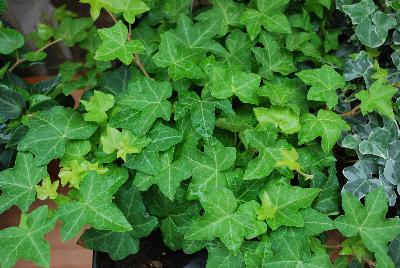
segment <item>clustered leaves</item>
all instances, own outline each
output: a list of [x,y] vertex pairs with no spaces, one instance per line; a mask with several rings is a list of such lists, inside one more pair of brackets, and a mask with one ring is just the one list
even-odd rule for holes
[[[0,230],[0,267],[13,267],[19,259],[26,259],[44,267],[50,267],[50,247],[44,236],[60,220],[62,241],[76,237],[86,225],[91,227],[80,237],[80,244],[94,250],[106,252],[116,261],[139,252],[139,241],[159,227],[165,246],[191,254],[206,248],[208,253],[207,268],[222,267],[371,267],[394,268],[400,264],[400,223],[397,197],[400,193],[399,69],[400,63],[398,19],[399,3],[393,1],[345,0],[267,0],[242,1],[228,0],[213,0],[206,6],[195,6],[191,0],[80,0],[90,5],[91,18],[79,18],[62,6],[52,15],[58,26],[38,23],[38,31],[30,36],[39,49],[26,52],[24,38],[17,30],[0,26],[0,54],[4,57],[0,86],[0,213],[15,205],[22,211],[20,226]],[[81,62],[68,61],[60,65],[58,77],[29,86],[13,73],[28,62],[39,62],[45,59],[47,48],[62,42],[66,47],[78,46],[87,53]],[[338,258],[331,258],[328,242],[334,229],[344,237],[333,246],[340,251]],[[73,110],[63,98],[78,89],[85,92]],[[98,30],[94,24],[103,9],[113,24]],[[44,206],[31,210],[35,197],[40,200],[51,199],[56,205],[55,210]],[[60,170],[58,176],[48,174],[47,165],[57,159]],[[59,191],[60,186],[66,187],[67,193]]]

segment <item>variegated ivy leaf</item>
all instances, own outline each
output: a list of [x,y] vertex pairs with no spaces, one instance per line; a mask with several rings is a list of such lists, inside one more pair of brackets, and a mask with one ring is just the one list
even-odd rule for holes
[[167,100],[172,94],[171,84],[168,82],[159,82],[149,78],[143,77],[137,81],[129,83],[126,91],[117,98],[117,103],[125,105],[133,109],[141,112],[139,119],[136,123],[136,129],[135,133],[142,135],[146,133],[151,127],[158,117],[168,121],[171,113],[171,103]]
[[112,201],[114,193],[110,193],[111,185],[105,183],[104,178],[99,175],[95,172],[89,172],[82,181],[79,191],[78,200],[67,203],[60,206],[57,213],[62,221],[61,236],[62,240],[65,241],[71,239],[77,235],[85,224],[89,224],[93,227],[99,230],[110,230],[120,232],[132,231],[132,227],[123,214],[119,209]]
[[139,250],[139,238],[148,236],[157,225],[157,218],[148,214],[148,213],[138,190],[132,187],[118,193],[116,197],[116,203],[131,225],[133,229],[132,231],[126,232],[100,231],[92,228],[84,233],[80,239],[85,247],[95,250],[106,252],[110,255],[113,260],[120,260],[131,254],[136,254]]
[[369,113],[373,111],[376,111],[381,114],[394,119],[394,115],[392,105],[392,100],[393,96],[398,92],[397,88],[385,84],[385,82],[381,80],[376,80],[378,81],[374,82],[368,90],[363,90],[354,95],[361,101],[361,107],[360,105],[361,110],[364,115]]
[[303,114],[300,118],[301,129],[298,135],[300,144],[303,144],[313,140],[318,137],[322,137],[322,148],[325,153],[330,152],[335,144],[339,139],[342,131],[349,131],[350,127],[339,115],[331,111],[323,110],[319,110],[316,117],[309,113]]
[[385,179],[389,181],[389,183],[394,184],[392,185],[397,186],[397,192],[400,192],[400,161],[396,161],[392,159],[390,159],[385,163],[384,172],[383,174]]
[[229,26],[241,26],[242,24],[240,21],[242,15],[244,11],[244,5],[238,3],[231,0],[214,0],[210,1],[212,5],[211,9],[201,13],[195,17],[196,20],[203,21],[210,21],[217,20],[221,24],[220,31],[219,35],[222,36],[226,35],[229,31]]
[[87,139],[94,133],[97,128],[95,125],[85,122],[80,114],[70,108],[65,108],[57,106],[46,111],[42,111],[30,120],[28,133],[20,142],[18,146],[18,150],[23,151],[30,151],[36,156],[35,163],[38,165],[44,165],[48,163],[52,160],[63,156],[65,152],[65,145],[68,140],[80,140]]
[[108,61],[113,60],[118,58],[120,60],[126,65],[128,65],[132,62],[134,57],[134,53],[142,52],[144,49],[144,45],[140,41],[136,40],[128,41],[128,28],[124,25],[122,21],[118,21],[113,27],[109,28],[99,29],[98,33],[103,42],[97,49],[94,58],[95,60],[104,61]]
[[1,243],[0,252],[0,263],[1,267],[8,268],[14,267],[18,260],[22,259],[33,262],[41,267],[50,268],[50,245],[47,240],[44,239],[45,234],[52,231],[57,220],[57,218],[54,213],[50,214],[47,206],[42,206],[32,211],[30,214],[22,214],[19,226],[6,228],[0,231],[0,239]]
[[394,263],[395,267],[398,266],[400,266],[400,236],[397,237],[397,238],[392,241],[389,245],[389,249],[388,253]]
[[266,224],[256,220],[255,210],[261,205],[254,201],[244,203],[238,206],[238,202],[233,194],[229,189],[223,188],[214,188],[200,199],[200,201],[205,211],[204,216],[193,221],[190,230],[185,234],[185,239],[190,240],[206,240],[211,241],[218,237],[231,252],[238,252],[245,237],[254,233],[256,229],[258,234],[264,233],[267,228]]
[[367,52],[363,51],[360,51],[356,58],[354,60],[350,59],[347,60],[345,65],[344,68],[344,76],[346,81],[350,81],[355,79],[359,77],[363,78],[366,84],[366,87],[369,88],[371,83],[371,75],[372,77],[374,71],[373,68],[373,62],[370,58]]
[[297,186],[293,186],[275,183],[269,183],[261,197],[262,205],[256,212],[258,220],[266,220],[269,226],[274,230],[282,226],[289,226],[304,227],[304,220],[298,209],[310,207],[312,202],[318,194],[320,190],[316,188],[310,188],[306,189]]
[[335,107],[338,102],[338,98],[336,90],[344,87],[345,81],[343,77],[338,73],[334,69],[334,68],[328,65],[324,65],[319,69],[305,70],[300,72],[296,74],[304,83],[311,86],[310,90],[308,91],[307,100],[322,101],[326,102],[327,106],[331,108]]
[[0,213],[2,213],[13,205],[17,205],[23,212],[26,212],[35,199],[35,185],[47,176],[47,172],[46,167],[42,166],[39,167],[35,166],[33,155],[28,152],[24,153],[20,151],[17,155],[14,167],[0,172],[0,188],[2,192],[0,196]]
[[219,100],[211,96],[205,91],[202,92],[202,96],[200,98],[194,91],[180,91],[179,94],[179,98],[175,108],[176,108],[174,118],[176,120],[178,120],[185,116],[188,113],[190,113],[193,128],[195,129],[197,133],[206,138],[210,138],[213,133],[215,122],[215,112],[216,108],[220,109],[225,114],[229,116],[234,114],[230,101],[226,100]]
[[354,166],[346,167],[343,171],[343,175],[348,179],[347,183],[343,186],[342,192],[348,192],[360,199],[364,197],[378,187],[382,186],[382,182],[375,177],[372,176],[377,173],[377,168],[378,168],[376,164],[372,162],[372,163],[365,161],[358,161]]
[[274,71],[283,75],[287,75],[291,73],[296,71],[296,67],[294,66],[293,57],[291,53],[282,49],[277,41],[271,36],[263,32],[260,37],[260,41],[264,46],[264,48],[257,47],[253,47],[250,49],[253,53],[255,55],[256,59],[261,65],[259,72],[263,77],[269,80],[273,78]]
[[257,0],[256,3],[257,9],[247,9],[244,13],[241,19],[241,22],[246,25],[247,32],[249,33],[251,39],[254,40],[260,32],[262,26],[267,30],[271,32],[284,33],[291,33],[291,28],[288,21],[287,17],[283,13],[289,1],[285,0],[273,0],[269,1]]
[[397,25],[396,19],[392,17],[387,14],[380,11],[373,13],[372,21],[370,17],[364,17],[361,21],[357,26],[355,31],[362,44],[363,44],[369,47],[374,48],[381,46],[385,41],[387,37],[389,30],[393,28]]
[[362,205],[356,197],[354,197],[349,193],[342,193],[342,203],[345,214],[335,219],[335,226],[344,236],[351,237],[360,236],[368,250],[374,253],[379,265],[379,262],[385,262],[391,266],[381,266],[384,267],[393,267],[393,264],[388,255],[387,244],[400,234],[400,219],[396,218],[388,219],[385,218],[387,211],[387,201],[383,187],[380,187],[367,195],[365,201],[365,206]]
[[351,17],[353,25],[357,25],[355,31],[358,37],[363,44],[369,47],[375,48],[381,46],[385,41],[389,30],[395,27],[397,23],[394,18],[380,11],[376,11],[377,8],[373,0],[361,0],[360,2],[355,4],[342,6],[343,11]]
[[353,24],[355,25],[361,23],[362,20],[375,12],[377,8],[373,0],[362,0],[359,2],[354,4],[348,5],[342,5],[341,8],[351,19]]

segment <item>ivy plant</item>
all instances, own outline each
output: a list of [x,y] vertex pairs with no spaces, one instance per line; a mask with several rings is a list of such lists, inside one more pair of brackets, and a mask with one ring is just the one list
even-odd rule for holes
[[[80,17],[63,7],[57,8],[50,21],[40,21],[37,31],[26,37],[4,23],[0,28],[0,53],[2,65],[0,72],[0,214],[16,205],[21,212],[20,225],[0,230],[0,267],[13,267],[21,258],[43,267],[50,267],[50,245],[43,237],[61,222],[61,240],[65,241],[75,238],[88,226],[78,242],[87,248],[107,253],[115,262],[139,252],[141,240],[157,229],[161,231],[162,241],[168,248],[190,254],[207,251],[207,267],[372,267],[393,268],[399,265],[400,218],[397,208],[400,189],[399,74],[400,59],[398,49],[400,42],[397,17],[400,6],[397,1],[347,0],[276,0],[262,1],[211,0],[206,6],[190,0],[79,0],[82,5],[90,8],[90,17]],[[56,77],[30,86],[20,78],[34,64],[44,64],[50,47],[61,45],[79,50],[83,56],[79,61],[67,60],[58,66]],[[41,206],[32,210],[35,199],[53,201],[54,207]],[[332,258],[331,234],[341,234],[333,246],[340,256]],[[68,95],[82,93],[73,104],[66,101]],[[48,165],[58,165],[58,174],[48,174]],[[31,40],[38,49],[30,50],[25,42]]]

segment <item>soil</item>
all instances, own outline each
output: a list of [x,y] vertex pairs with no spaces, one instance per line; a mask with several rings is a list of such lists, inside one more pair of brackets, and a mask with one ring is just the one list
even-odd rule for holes
[[207,260],[207,254],[205,250],[199,251],[198,253],[191,255],[186,254],[182,251],[172,251],[165,246],[163,242],[161,232],[159,230],[155,231],[148,237],[141,239],[140,244],[140,250],[138,254],[131,255],[124,259],[119,261],[114,261],[105,253],[95,251],[93,264],[93,268],[205,268],[206,258]]

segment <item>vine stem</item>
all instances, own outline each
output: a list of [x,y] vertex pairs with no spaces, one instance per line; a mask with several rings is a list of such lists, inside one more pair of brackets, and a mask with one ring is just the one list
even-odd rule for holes
[[111,12],[106,9],[105,9],[115,24],[117,23],[117,19],[115,17]]
[[[138,53],[135,53],[134,56],[134,62],[135,64],[145,76],[150,78],[150,77],[145,68],[143,64],[140,59],[140,57]],[[132,26],[130,23],[128,26],[128,41],[132,41]],[[117,19],[115,17],[111,12],[106,9],[107,12],[111,18],[114,22],[115,23],[117,23]]]
[[351,110],[347,112],[346,112],[339,115],[343,117],[350,116],[358,114],[359,110],[360,110],[361,104],[360,104],[356,106]]
[[[51,46],[60,42],[64,39],[61,38],[59,39],[57,39],[51,42],[50,42],[41,48],[35,51],[37,53],[39,53],[45,50]],[[20,54],[17,54],[17,59],[15,63],[10,67],[9,72],[11,72],[18,66],[26,61],[26,59],[20,59],[18,55]]]
[[134,61],[136,65],[146,77],[150,78],[150,77],[145,68],[143,64],[140,59],[140,57],[138,53],[135,53]]

